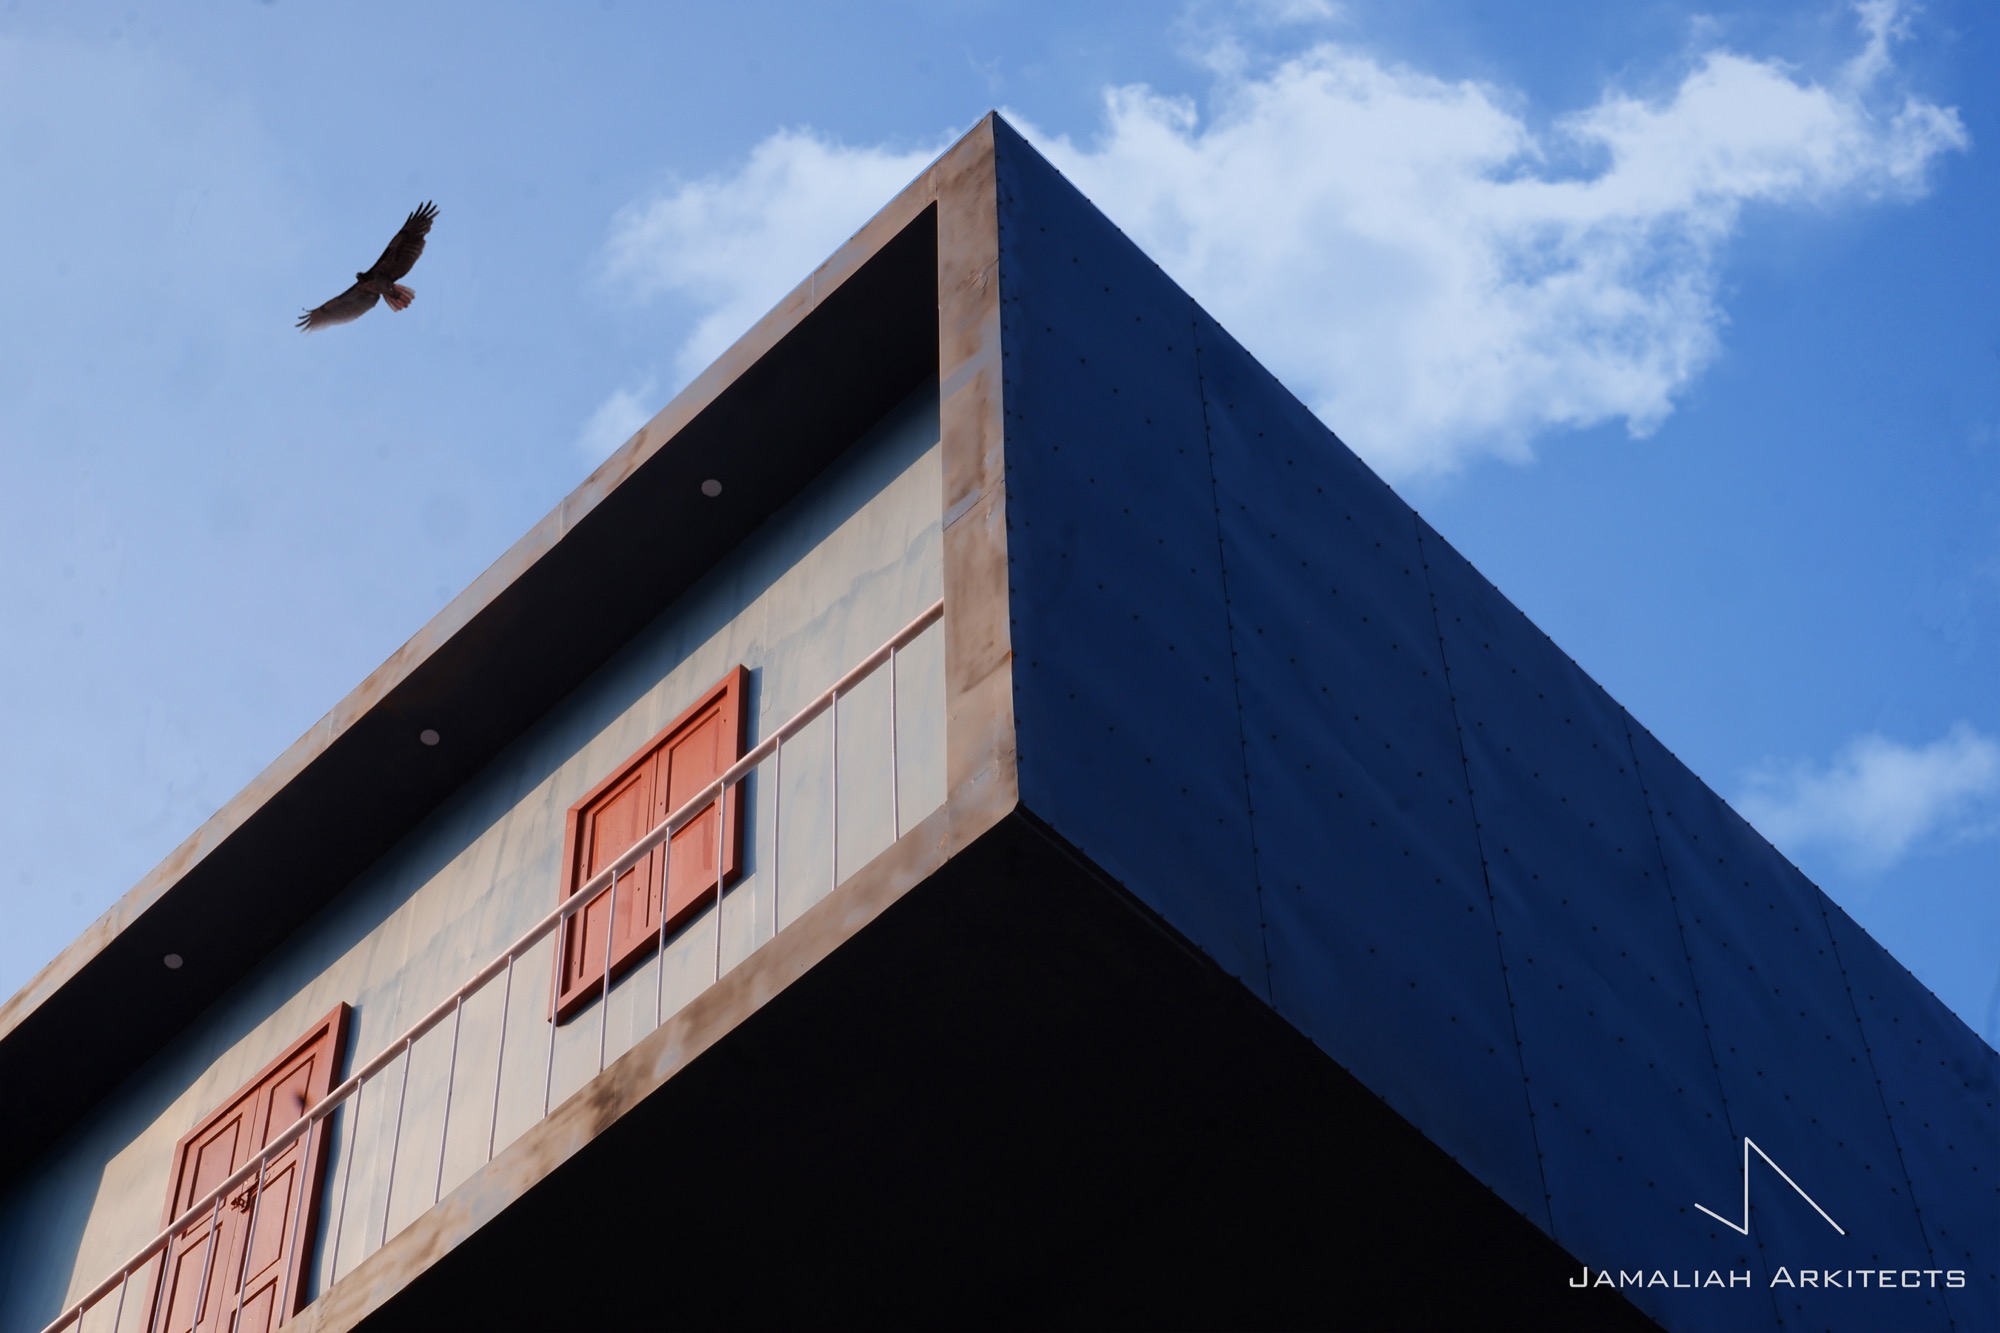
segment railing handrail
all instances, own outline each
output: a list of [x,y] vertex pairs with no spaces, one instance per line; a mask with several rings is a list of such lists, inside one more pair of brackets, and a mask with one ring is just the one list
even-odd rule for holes
[[244,1165],[174,1219],[108,1279],[69,1306],[43,1333],[59,1333],[161,1252],[175,1235],[255,1176],[261,1178],[266,1165],[367,1081],[384,1070],[468,998],[535,944],[718,799],[722,790],[741,781],[765,758],[827,710],[840,697],[941,618],[944,604],[940,598],[734,763],[725,772],[668,815],[608,867],[578,887],[556,907],[362,1067],[330,1091]]

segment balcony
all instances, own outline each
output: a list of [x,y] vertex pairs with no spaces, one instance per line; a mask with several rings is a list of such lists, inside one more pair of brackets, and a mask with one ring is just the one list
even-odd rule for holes
[[[564,1108],[586,1108],[603,1097],[606,1071],[807,917],[811,908],[902,837],[942,802],[941,755],[912,755],[911,709],[929,711],[940,672],[940,600],[863,659],[436,1004],[423,1017],[265,1141],[260,1151],[198,1197],[144,1246],[48,1325],[47,1333],[272,1329],[340,1286],[390,1243]],[[664,918],[648,958],[619,967],[606,941],[594,998],[553,1022],[561,939],[575,915],[603,900],[614,918],[633,871],[655,851],[670,859],[676,832],[713,811],[720,826],[738,804],[755,814],[746,824],[747,862],[730,876],[719,863],[725,839],[714,839],[720,899],[671,932]],[[934,716],[920,729],[930,741],[942,737]]]

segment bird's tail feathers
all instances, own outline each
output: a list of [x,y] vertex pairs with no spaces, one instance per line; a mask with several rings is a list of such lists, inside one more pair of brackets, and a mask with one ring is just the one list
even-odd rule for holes
[[407,308],[413,301],[414,293],[411,288],[398,284],[392,284],[390,289],[386,295],[386,299],[392,310],[401,311]]

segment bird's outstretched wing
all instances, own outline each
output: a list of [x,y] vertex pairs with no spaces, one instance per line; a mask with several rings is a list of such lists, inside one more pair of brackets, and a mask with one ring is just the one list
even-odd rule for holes
[[[362,283],[358,282],[340,295],[301,315],[297,322],[297,327],[307,331],[352,321],[371,309],[380,299],[377,293],[366,289]],[[421,236],[417,242],[421,248]]]
[[366,276],[376,280],[394,282],[407,274],[424,251],[426,236],[437,214],[436,205],[427,201],[409,215],[405,222]]

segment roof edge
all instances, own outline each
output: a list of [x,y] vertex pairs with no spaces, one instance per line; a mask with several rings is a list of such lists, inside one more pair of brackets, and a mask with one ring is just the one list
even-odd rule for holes
[[934,160],[522,536],[354,688],[183,841],[0,1007],[0,1046],[152,908],[167,898],[186,876],[325,755],[335,742],[376,711],[383,700],[562,542],[579,523],[679,436],[681,432],[938,198],[940,178],[950,173],[956,160],[990,138],[997,113],[990,112]]

